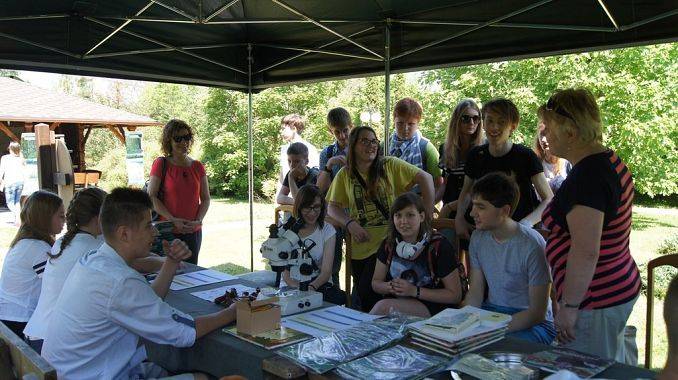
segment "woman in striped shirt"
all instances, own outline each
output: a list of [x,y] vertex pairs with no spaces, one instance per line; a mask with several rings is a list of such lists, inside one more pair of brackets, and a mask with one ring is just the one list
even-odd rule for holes
[[640,278],[637,266],[630,253],[629,243],[634,186],[630,171],[615,152],[602,145],[602,126],[600,112],[593,95],[586,89],[568,89],[556,92],[547,103],[544,115],[545,135],[553,154],[566,159],[574,165],[568,176],[545,211],[542,220],[549,231],[546,254],[552,269],[554,285],[559,305],[555,320],[559,342],[570,348],[623,362],[623,338],[625,326],[640,291]]

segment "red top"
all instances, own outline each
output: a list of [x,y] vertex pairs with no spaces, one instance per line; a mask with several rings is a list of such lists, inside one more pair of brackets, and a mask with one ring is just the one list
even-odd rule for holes
[[[203,164],[199,160],[194,160],[190,166],[186,167],[173,165],[165,157],[165,177],[162,186],[162,202],[171,214],[176,217],[192,221],[197,219],[200,202],[200,184],[202,179],[206,174]],[[153,163],[150,174],[161,180],[162,176],[163,164],[161,158],[157,158]]]
[[600,309],[627,303],[639,295],[641,281],[638,269],[629,249],[630,245],[629,241],[631,229],[632,203],[634,195],[633,180],[629,169],[613,151],[609,150],[583,158],[572,170],[544,212],[542,219],[545,227],[550,230],[546,248],[546,256],[552,268],[554,285],[559,301],[562,296],[567,262],[571,241],[566,215],[576,205],[583,205],[602,211],[604,215],[604,223],[601,233],[600,252],[592,281],[581,305],[580,309]]

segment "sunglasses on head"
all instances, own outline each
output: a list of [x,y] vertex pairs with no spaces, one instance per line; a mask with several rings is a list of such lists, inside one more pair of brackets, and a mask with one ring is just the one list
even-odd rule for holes
[[569,119],[575,123],[577,123],[576,122],[573,116],[568,112],[554,100],[552,95],[552,97],[550,97],[546,104],[545,109],[548,111],[552,111],[564,117]]
[[477,115],[473,115],[473,116],[465,114],[461,116],[461,121],[464,123],[468,123],[472,121],[474,124],[478,122],[480,119],[481,118]]
[[192,139],[192,134],[187,134],[185,135],[174,136],[172,140],[176,143],[181,143],[179,142],[185,141],[190,142]]

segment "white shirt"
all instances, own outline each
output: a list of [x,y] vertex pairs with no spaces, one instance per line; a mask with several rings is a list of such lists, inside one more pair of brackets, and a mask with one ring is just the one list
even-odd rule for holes
[[24,159],[20,156],[16,156],[13,154],[8,154],[0,157],[0,178],[3,182],[5,186],[11,185],[11,184],[24,182],[24,174],[25,163]]
[[[309,252],[310,256],[319,268],[322,268],[322,263],[324,251],[324,246],[327,241],[336,234],[335,228],[329,223],[325,222],[322,230],[318,225],[311,235],[301,238],[305,246],[310,246],[311,241],[317,243]],[[319,275],[319,270],[312,275],[315,277]],[[327,281],[331,283],[331,278]],[[332,251],[334,251],[334,247],[332,247]]]
[[57,371],[57,377],[67,379],[123,379],[138,378],[141,372],[140,364],[146,357],[145,347],[139,344],[139,337],[160,344],[168,344],[180,347],[187,347],[194,344],[196,333],[192,318],[173,308],[156,295],[143,276],[129,266],[108,244],[104,243],[98,250],[84,255],[73,268],[56,303],[43,344],[42,355]]
[[49,244],[41,240],[33,239],[22,239],[13,246],[6,255],[0,277],[0,319],[12,321],[25,322],[29,320],[36,306],[40,295],[42,274],[51,248]]
[[[76,234],[59,258],[47,260],[44,272],[42,276],[42,286],[38,303],[24,330],[24,334],[34,340],[44,339],[47,331],[47,325],[52,313],[57,299],[70,272],[83,255],[91,251],[97,250],[103,243],[103,234],[98,238],[88,233],[81,232]],[[62,244],[62,237],[56,241],[51,250],[53,256],[58,254]]]
[[281,147],[280,153],[281,179],[288,173],[289,169],[288,159],[287,154],[287,150],[292,143],[296,142],[300,142],[304,144],[308,149],[308,158],[309,162],[307,166],[310,168],[319,166],[319,155],[317,149],[309,142],[305,140],[299,135],[295,135],[295,138],[291,142],[286,144]]

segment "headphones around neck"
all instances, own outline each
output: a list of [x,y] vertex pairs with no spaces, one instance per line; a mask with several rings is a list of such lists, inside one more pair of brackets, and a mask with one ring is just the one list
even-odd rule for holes
[[421,240],[414,244],[403,241],[396,240],[396,246],[395,250],[397,255],[402,258],[408,260],[412,260],[422,249],[428,241],[428,234],[424,234]]

